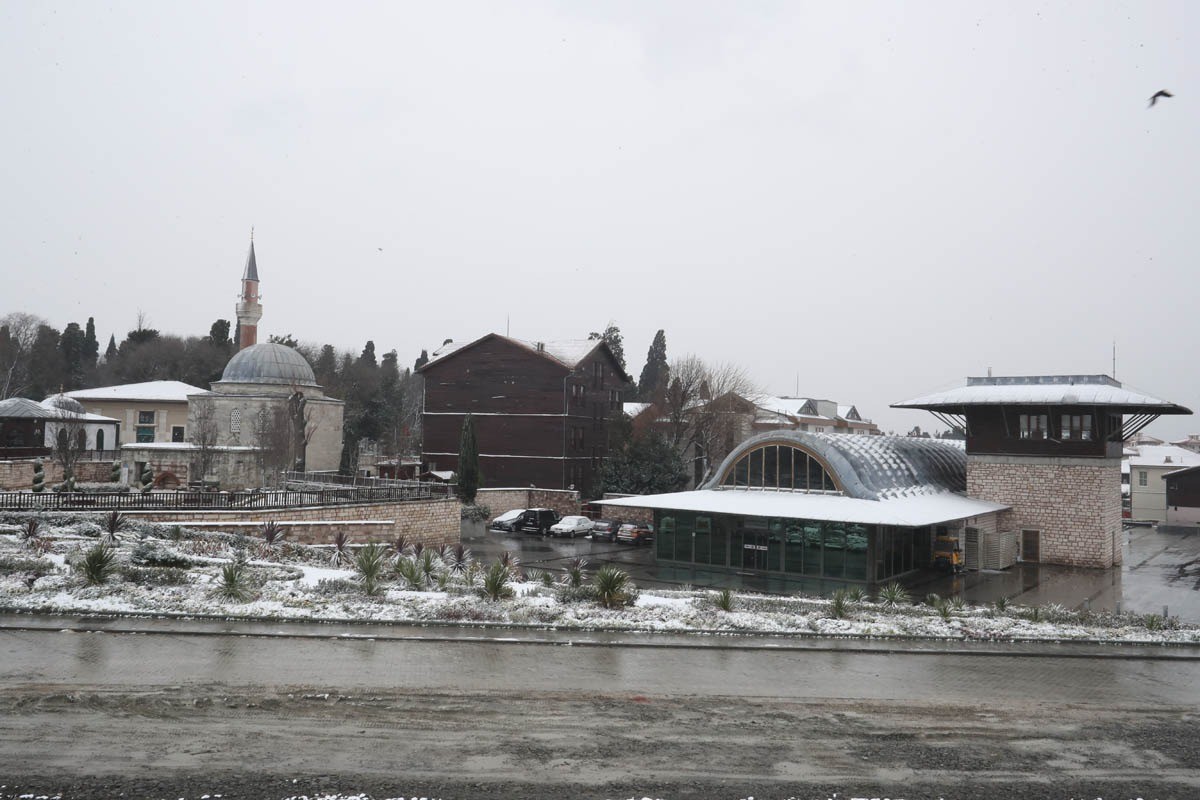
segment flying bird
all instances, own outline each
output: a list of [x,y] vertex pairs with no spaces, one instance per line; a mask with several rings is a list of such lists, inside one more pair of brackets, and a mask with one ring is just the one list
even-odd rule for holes
[[1148,107],[1153,107],[1159,98],[1170,98],[1174,96],[1171,93],[1165,90],[1160,90],[1153,95],[1150,99]]

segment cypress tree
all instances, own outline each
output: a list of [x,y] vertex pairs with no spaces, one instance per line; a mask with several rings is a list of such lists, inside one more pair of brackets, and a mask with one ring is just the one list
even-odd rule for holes
[[469,412],[464,419],[460,441],[458,477],[458,489],[461,501],[468,504],[473,504],[478,490],[481,484],[478,449],[472,416]]
[[116,483],[121,481],[121,464],[120,460],[113,460],[110,472],[110,482]]
[[639,378],[638,387],[638,399],[644,402],[653,402],[656,397],[668,383],[669,377],[669,367],[667,361],[665,332],[661,329],[656,333],[648,351],[647,360]]
[[86,371],[90,371],[94,369],[98,360],[99,354],[99,345],[95,330],[94,317],[89,317],[86,323],[84,345],[84,367]]
[[110,334],[110,340],[105,351],[105,362],[109,364],[119,351],[115,340],[115,335]]

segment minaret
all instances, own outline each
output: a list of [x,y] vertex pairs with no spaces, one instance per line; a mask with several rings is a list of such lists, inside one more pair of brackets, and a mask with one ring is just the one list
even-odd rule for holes
[[257,271],[252,229],[251,235],[250,248],[242,280],[242,289],[239,301],[236,306],[238,329],[239,350],[257,343],[257,325],[262,316],[262,307],[259,301],[259,280]]

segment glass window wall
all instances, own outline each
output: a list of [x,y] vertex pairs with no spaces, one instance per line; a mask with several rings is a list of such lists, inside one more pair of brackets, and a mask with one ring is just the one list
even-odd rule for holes
[[722,486],[795,490],[800,491],[837,491],[833,476],[822,467],[820,462],[801,449],[784,445],[767,445],[749,452],[728,469],[721,481]]

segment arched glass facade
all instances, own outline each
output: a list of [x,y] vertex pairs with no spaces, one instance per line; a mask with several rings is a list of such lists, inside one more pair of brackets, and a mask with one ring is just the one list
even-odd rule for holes
[[748,452],[728,468],[721,481],[722,486],[736,488],[754,488],[814,492],[830,492],[839,491],[839,487],[832,476],[819,459],[804,449],[784,444],[767,444]]

